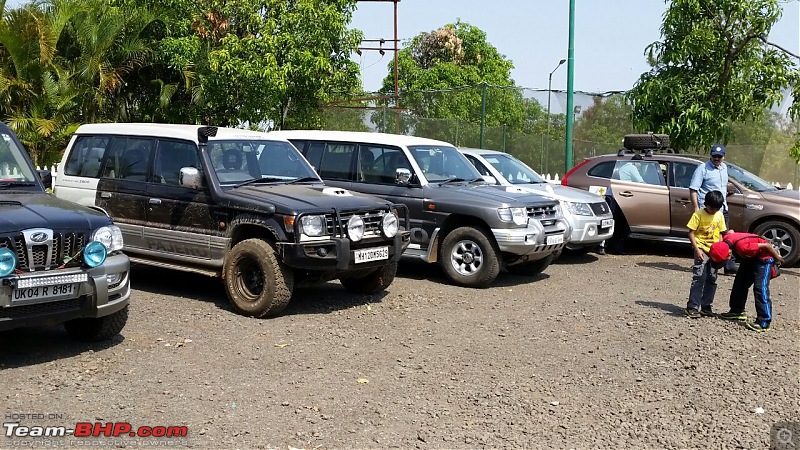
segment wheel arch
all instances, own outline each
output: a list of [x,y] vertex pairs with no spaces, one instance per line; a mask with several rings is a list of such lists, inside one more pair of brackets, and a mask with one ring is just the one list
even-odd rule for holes
[[786,222],[794,226],[794,228],[800,232],[800,222],[796,219],[792,217],[784,215],[770,215],[761,217],[751,223],[747,231],[754,234],[754,230],[764,223],[773,221],[782,222]]

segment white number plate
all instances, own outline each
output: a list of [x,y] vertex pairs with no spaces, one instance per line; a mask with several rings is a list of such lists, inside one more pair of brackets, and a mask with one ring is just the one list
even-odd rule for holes
[[356,264],[366,262],[382,260],[387,260],[389,257],[389,251],[388,247],[379,247],[377,248],[373,248],[357,250],[354,251]]
[[610,228],[614,223],[614,219],[603,219],[601,222],[601,228]]
[[37,303],[45,301],[50,301],[77,297],[78,289],[76,283],[68,283],[66,284],[58,284],[47,286],[41,286],[26,288],[17,288],[13,290],[12,303]]
[[553,235],[551,236],[547,236],[546,239],[546,245],[549,245],[560,244],[564,242],[564,238],[563,235]]

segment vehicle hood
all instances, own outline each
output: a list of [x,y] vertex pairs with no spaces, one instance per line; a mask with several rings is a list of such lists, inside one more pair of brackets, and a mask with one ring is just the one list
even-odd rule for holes
[[308,211],[314,209],[329,211],[333,208],[340,210],[355,209],[374,209],[383,208],[389,203],[371,195],[353,192],[347,189],[320,184],[314,185],[284,185],[265,185],[261,184],[227,189],[228,194],[250,202],[267,203],[275,206],[275,212],[283,214],[292,214],[302,211]]
[[24,193],[14,195],[12,199],[11,195],[0,195],[0,229],[3,233],[16,232],[32,228],[47,228],[57,230],[92,230],[112,223],[108,216],[98,211],[92,210],[72,202],[67,201],[46,193]]
[[561,184],[539,183],[537,184],[519,184],[500,186],[493,186],[505,191],[512,192],[533,193],[557,200],[564,201],[586,203],[596,203],[604,201],[604,198],[596,194],[579,189],[560,185]]
[[455,203],[479,206],[500,207],[504,206],[509,207],[537,206],[542,205],[551,205],[553,201],[539,194],[529,192],[509,191],[497,189],[493,186],[482,184],[450,183],[441,185],[433,183],[425,187],[425,197],[433,199],[440,203]]
[[764,201],[794,207],[795,215],[800,217],[800,191],[784,189],[772,192],[761,192]]

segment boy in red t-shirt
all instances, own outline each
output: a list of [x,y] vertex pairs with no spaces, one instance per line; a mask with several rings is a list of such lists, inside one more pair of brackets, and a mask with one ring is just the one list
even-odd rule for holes
[[[709,252],[709,256],[719,267],[733,256],[741,263],[733,284],[729,300],[730,311],[719,315],[721,319],[744,321],[747,328],[756,331],[765,331],[769,329],[772,318],[772,306],[769,296],[769,285],[772,266],[783,262],[783,258],[765,238],[754,234],[732,232],[725,235],[722,241],[713,244]],[[747,322],[744,312],[749,286],[753,286],[757,316],[755,321]]]

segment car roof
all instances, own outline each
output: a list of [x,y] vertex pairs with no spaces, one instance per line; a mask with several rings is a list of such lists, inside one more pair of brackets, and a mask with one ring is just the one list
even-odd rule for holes
[[[184,139],[197,142],[197,130],[204,125],[149,123],[98,123],[80,125],[75,134],[110,134]],[[224,127],[217,127],[217,134],[213,137],[209,137],[209,141],[235,139],[268,139],[285,141],[285,139],[275,136],[270,137],[268,133],[250,130]]]
[[622,155],[616,154],[607,154],[584,158],[588,161],[597,160],[626,160],[631,159],[636,155],[641,155],[641,161],[654,160],[654,159],[676,161],[699,163],[703,163],[703,155],[678,154],[672,153],[654,152],[650,155],[643,153],[627,152]]
[[268,132],[271,135],[276,135],[288,139],[313,139],[352,142],[365,142],[376,144],[400,146],[423,145],[427,145],[454,146],[448,142],[421,137],[386,133],[362,132],[319,130],[280,130]]

